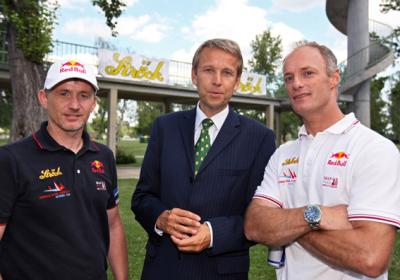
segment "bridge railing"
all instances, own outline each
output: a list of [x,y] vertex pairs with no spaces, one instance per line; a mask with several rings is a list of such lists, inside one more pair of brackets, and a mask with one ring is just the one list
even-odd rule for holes
[[[53,44],[52,52],[45,56],[45,61],[50,62],[54,62],[61,59],[69,58],[84,59],[88,63],[97,67],[99,62],[98,53],[98,48],[93,46],[78,44],[55,40]],[[191,63],[184,62],[173,60],[169,60],[169,85],[178,85],[188,87],[192,87],[191,78]],[[8,58],[5,40],[5,31],[0,31],[0,38],[4,38],[0,43],[0,64],[8,65]]]
[[8,64],[8,56],[6,42],[6,31],[2,29],[0,29],[0,64]]
[[[53,62],[62,58],[72,57],[77,59],[82,58],[89,63],[95,66],[98,66],[98,49],[97,47],[78,44],[60,41],[57,40],[53,42],[53,47],[52,51],[46,58],[47,61]],[[178,85],[187,87],[192,86],[191,79],[191,63],[184,62],[173,60],[169,60],[169,85]]]

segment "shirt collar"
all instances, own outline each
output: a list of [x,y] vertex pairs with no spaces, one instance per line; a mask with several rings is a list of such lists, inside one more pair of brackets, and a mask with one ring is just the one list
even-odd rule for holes
[[[229,112],[229,106],[226,106],[222,111],[216,114],[210,118],[213,122],[213,123],[219,131],[222,128],[223,124],[227,117]],[[201,109],[198,101],[196,108],[196,114],[195,127],[196,129],[199,128],[201,129],[201,124],[204,119],[208,118]]]
[[[345,134],[352,129],[355,125],[359,123],[359,120],[355,117],[354,113],[349,113],[343,118],[334,124],[323,131],[322,133],[337,134]],[[298,135],[299,139],[302,136],[307,136],[308,134],[306,129],[304,125],[302,125],[299,131]]]
[[[35,142],[40,149],[44,149],[50,151],[57,151],[63,149],[64,149],[64,147],[54,140],[48,132],[47,128],[48,124],[47,120],[41,124],[40,128],[37,132],[33,133],[33,138]],[[90,137],[88,133],[84,130],[82,135],[83,141],[83,147],[82,151],[90,150],[91,151],[98,151],[99,149],[95,143],[90,140]]]

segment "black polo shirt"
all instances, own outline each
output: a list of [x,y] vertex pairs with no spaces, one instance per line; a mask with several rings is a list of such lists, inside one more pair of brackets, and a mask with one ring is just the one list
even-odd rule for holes
[[1,243],[0,262],[0,272],[5,280],[20,279],[61,280],[65,279],[94,280],[106,279],[107,257],[109,242],[109,232],[107,210],[116,206],[118,202],[118,192],[116,170],[113,154],[106,146],[91,141],[87,133],[83,134],[84,146],[77,155],[57,143],[47,132],[47,123],[43,123],[39,131],[31,136],[12,144],[0,147],[0,224],[6,224],[6,229]]

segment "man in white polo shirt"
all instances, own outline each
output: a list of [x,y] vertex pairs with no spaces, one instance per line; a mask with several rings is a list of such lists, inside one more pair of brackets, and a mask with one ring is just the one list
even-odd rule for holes
[[340,78],[335,56],[329,49],[314,42],[300,42],[297,46],[284,60],[283,67],[285,86],[293,109],[303,120],[304,124],[300,129],[298,139],[283,145],[272,156],[265,170],[264,179],[256,191],[253,199],[247,211],[245,223],[245,232],[248,239],[276,248],[284,248],[286,258],[277,271],[277,279],[322,279],[326,280],[369,279],[387,279],[387,271],[396,237],[396,229],[400,227],[400,153],[393,143],[361,124],[353,114],[343,115],[337,103],[337,88]]

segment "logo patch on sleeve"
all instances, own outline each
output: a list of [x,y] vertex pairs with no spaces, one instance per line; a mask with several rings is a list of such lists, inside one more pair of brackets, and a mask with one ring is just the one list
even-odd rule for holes
[[118,187],[116,187],[113,192],[114,198],[117,205],[119,202],[119,191]]

